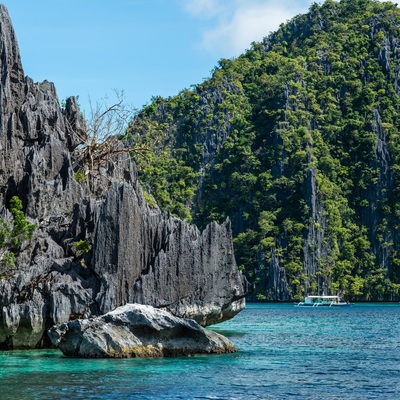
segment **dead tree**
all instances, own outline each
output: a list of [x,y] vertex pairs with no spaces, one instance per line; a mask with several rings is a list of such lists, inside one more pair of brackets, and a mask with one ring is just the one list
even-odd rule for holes
[[[101,176],[106,178],[110,175],[106,172],[111,169],[115,171],[128,161],[133,153],[140,156],[144,156],[149,150],[147,147],[139,146],[125,140],[126,129],[136,113],[135,109],[125,104],[123,100],[123,93],[116,92],[117,97],[117,101],[111,105],[108,105],[107,97],[101,102],[97,102],[94,108],[90,102],[90,114],[86,121],[85,129],[72,129],[79,145],[76,146],[73,151],[74,167],[75,174],[81,177],[79,180],[83,180],[86,176],[99,177]],[[122,158],[121,155],[127,156]]]

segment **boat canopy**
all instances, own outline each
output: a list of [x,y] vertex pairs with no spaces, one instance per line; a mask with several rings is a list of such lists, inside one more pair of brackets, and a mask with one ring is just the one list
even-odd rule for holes
[[307,296],[304,301],[306,303],[313,303],[317,301],[330,302],[338,302],[340,301],[340,297],[338,296],[329,296],[323,295],[325,296]]

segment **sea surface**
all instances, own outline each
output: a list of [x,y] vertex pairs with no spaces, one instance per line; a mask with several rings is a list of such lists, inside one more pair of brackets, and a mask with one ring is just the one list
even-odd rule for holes
[[142,359],[96,360],[66,358],[58,350],[22,351],[0,352],[0,399],[166,399],[301,399],[305,400],[352,399],[400,399],[400,304],[357,304],[348,308],[299,308],[289,304],[255,304],[249,303],[244,311],[231,320],[211,328],[225,335],[237,345],[239,351],[235,354],[146,360]]

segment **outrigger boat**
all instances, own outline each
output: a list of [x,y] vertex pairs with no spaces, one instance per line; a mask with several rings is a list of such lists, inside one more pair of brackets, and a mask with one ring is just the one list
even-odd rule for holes
[[304,300],[304,301],[298,303],[296,306],[303,307],[343,307],[350,306],[352,305],[348,302],[343,302],[339,296],[307,296]]

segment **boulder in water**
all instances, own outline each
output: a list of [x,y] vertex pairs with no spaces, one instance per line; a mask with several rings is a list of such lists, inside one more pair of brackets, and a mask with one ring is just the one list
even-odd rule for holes
[[53,326],[49,331],[49,336],[54,346],[58,346],[65,355],[71,357],[98,358],[160,357],[184,356],[197,354],[228,353],[237,351],[233,344],[223,336],[215,332],[205,329],[193,320],[176,317],[166,311],[149,306],[137,304],[128,304],[112,311],[102,316],[88,319],[75,320]]

